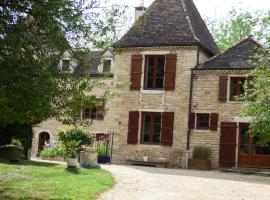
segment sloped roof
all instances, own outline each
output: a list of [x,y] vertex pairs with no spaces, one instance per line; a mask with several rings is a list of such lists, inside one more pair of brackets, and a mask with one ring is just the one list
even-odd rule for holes
[[197,45],[203,48],[213,55],[219,52],[218,48],[200,15],[193,1],[191,0],[155,0],[145,13],[131,28],[114,46],[123,48],[128,47],[142,47],[165,46],[172,46]]
[[203,63],[197,66],[195,69],[215,69],[219,70],[220,69],[243,69],[254,68],[254,64],[253,66],[249,61],[250,56],[255,52],[257,48],[261,47],[261,45],[256,42],[253,38],[254,37],[250,36],[239,43],[230,48],[223,53],[218,54],[210,59],[210,60]]

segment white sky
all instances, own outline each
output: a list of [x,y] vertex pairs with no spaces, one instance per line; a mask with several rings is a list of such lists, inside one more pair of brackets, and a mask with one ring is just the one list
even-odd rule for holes
[[[194,0],[194,1],[202,16],[206,16],[212,18],[219,18],[220,16],[224,16],[229,12],[234,5],[238,8],[247,9],[252,11],[253,10],[270,10],[270,0]],[[108,2],[116,4],[132,6],[131,7],[139,6],[143,0],[108,0]],[[146,7],[147,7],[155,0],[144,0],[144,3]]]

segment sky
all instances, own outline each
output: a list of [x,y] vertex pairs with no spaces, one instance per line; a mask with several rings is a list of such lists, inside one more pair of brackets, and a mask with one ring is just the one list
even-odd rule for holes
[[[270,0],[193,0],[196,5],[202,16],[207,17],[214,18],[218,18],[222,16],[226,16],[226,12],[227,14],[231,9],[233,7],[241,8],[251,10],[266,10],[264,11],[270,10]],[[111,3],[122,5],[127,5],[131,7],[139,6],[143,0],[107,0]],[[154,0],[144,0],[144,4],[147,8]]]

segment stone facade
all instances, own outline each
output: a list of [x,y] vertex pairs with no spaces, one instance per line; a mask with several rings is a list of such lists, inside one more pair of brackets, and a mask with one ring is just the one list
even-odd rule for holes
[[[218,100],[219,88],[219,76],[238,77],[244,77],[248,75],[249,71],[245,70],[211,70],[207,71],[205,70],[199,71],[195,70],[194,72],[193,85],[192,112],[197,113],[218,113],[219,117],[218,124],[218,131],[202,130],[195,130],[197,129],[191,131],[191,150],[193,146],[203,144],[209,146],[213,151],[213,156],[212,160],[214,168],[218,166],[219,157],[220,135],[220,122],[248,122],[248,119],[244,118],[240,118],[239,115],[243,106],[243,102],[235,101],[229,101],[229,92],[227,92],[228,98],[227,102],[221,102]],[[230,83],[229,80],[227,91],[229,91]],[[189,156],[191,157],[191,151]]]
[[[115,57],[115,65],[117,68],[114,75],[114,83],[121,83],[130,81],[131,59],[132,55],[140,54],[145,55],[158,55],[175,54],[177,55],[175,91],[167,91],[143,90],[141,86],[141,91],[130,91],[129,88],[122,88],[117,90],[118,96],[112,101],[111,114],[109,117],[115,133],[112,159],[113,163],[126,163],[126,159],[131,159],[142,160],[143,155],[146,154],[149,156],[149,160],[157,162],[160,157],[170,159],[170,166],[176,167],[180,167],[184,165],[183,159],[184,155],[184,151],[186,144],[186,140],[185,140],[188,128],[189,99],[190,89],[191,69],[195,67],[197,63],[198,47],[162,47],[158,48],[132,48],[124,49],[123,53]],[[127,145],[128,122],[129,116],[129,111],[160,112],[174,112],[174,122],[173,143],[172,147],[169,147],[157,145],[147,145],[143,144],[131,145]],[[140,136],[140,128],[139,126],[138,139]],[[140,85],[143,86],[143,77]],[[143,61],[142,67],[144,70],[144,59]]]

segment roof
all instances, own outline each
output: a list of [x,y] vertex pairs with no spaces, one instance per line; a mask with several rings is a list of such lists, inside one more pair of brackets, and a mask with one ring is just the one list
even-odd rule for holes
[[251,35],[249,37],[245,39],[239,43],[233,46],[224,52],[216,55],[209,60],[197,66],[195,69],[217,69],[215,70],[222,69],[252,69],[255,67],[249,61],[250,56],[255,52],[257,48],[261,47],[261,45],[256,42]]
[[205,49],[209,53],[213,55],[219,52],[218,48],[192,0],[155,0],[145,13],[131,28],[114,46],[122,48],[129,47],[142,47],[165,46],[187,46],[191,45],[200,46]]
[[83,75],[87,74],[92,75],[101,74],[98,71],[98,67],[101,61],[102,56],[103,52],[104,51],[91,51],[87,56],[81,57],[79,63],[74,72],[75,73]]

